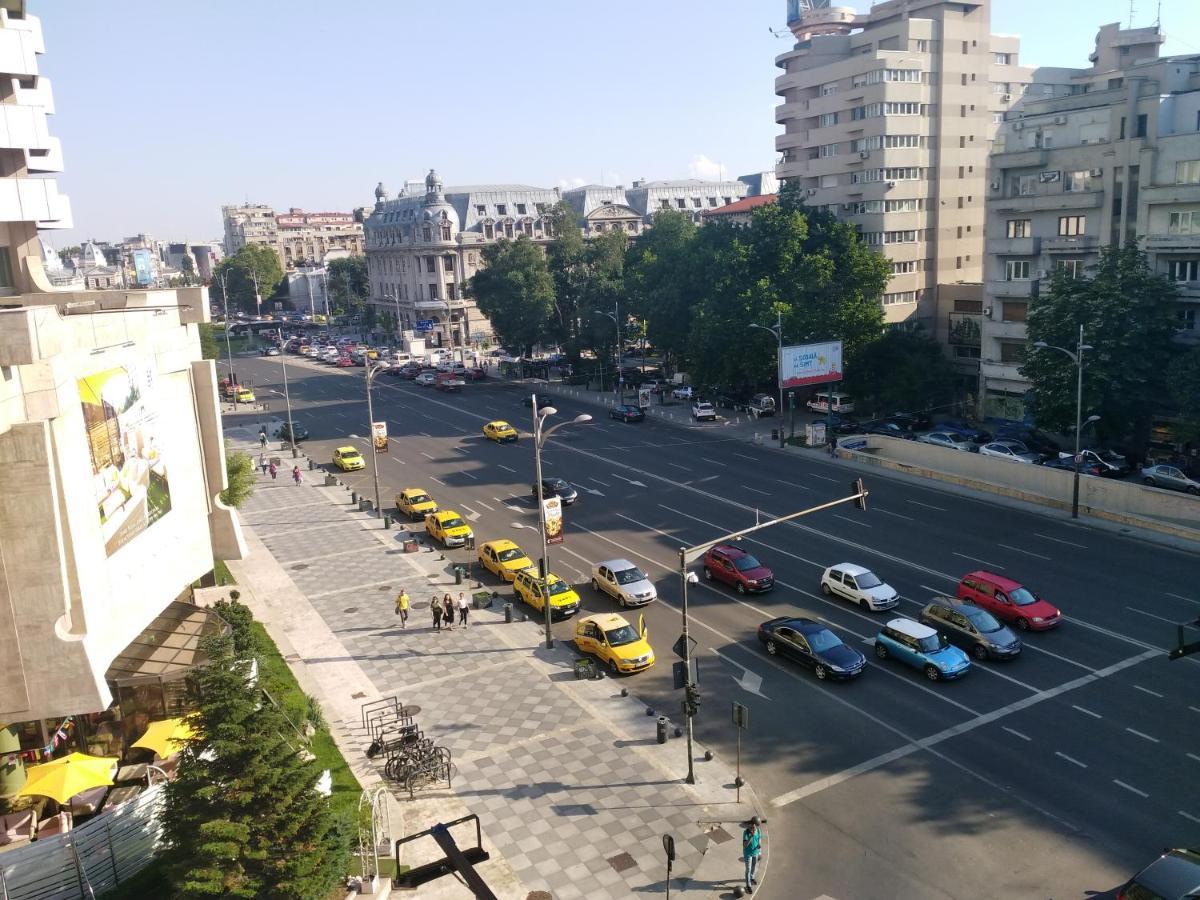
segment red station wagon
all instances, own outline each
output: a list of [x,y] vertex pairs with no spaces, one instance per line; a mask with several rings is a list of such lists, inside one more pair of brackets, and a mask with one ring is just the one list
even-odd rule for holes
[[740,594],[765,592],[771,590],[775,584],[772,570],[762,564],[752,555],[736,544],[719,544],[709,549],[703,559],[703,571],[706,579],[720,581],[733,586]]
[[1062,619],[1060,610],[1016,581],[994,573],[983,571],[975,571],[963,577],[957,589],[957,596],[987,610],[1002,621],[1013,624],[1021,630],[1046,630],[1058,626]]

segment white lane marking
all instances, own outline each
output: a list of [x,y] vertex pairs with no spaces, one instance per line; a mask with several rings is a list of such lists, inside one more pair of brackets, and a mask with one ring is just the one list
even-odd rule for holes
[[1052,558],[1050,557],[1007,544],[998,543],[998,546],[1020,553],[1046,561],[1052,561]]
[[1113,783],[1127,790],[1140,796],[1145,799],[1149,797],[1148,794],[1122,781],[1113,778]]
[[1053,542],[1071,546],[1081,549],[1088,549],[1085,545],[1080,544],[1047,535],[1042,533],[1034,532],[1034,535]]
[[731,455],[735,456],[755,462],[760,462],[761,460],[757,457],[751,456],[744,454],[733,452]]
[[870,528],[871,526],[866,523],[856,519],[839,514],[833,512],[832,516],[859,526]]
[[832,482],[837,483],[838,480],[834,478],[818,474],[812,473],[808,473],[807,477],[815,478],[820,480]]
[[1129,606],[1125,606],[1126,609],[1142,615],[1148,617],[1170,624],[1175,625],[1180,624],[1173,620]]
[[1200,817],[1195,816],[1181,810],[1177,812],[1181,816],[1197,824],[1200,824]]
[[430,439],[431,435],[425,432],[417,432],[422,436]]
[[879,513],[888,515],[910,521],[917,521],[913,518],[897,513],[892,512],[875,506],[872,511]]
[[403,460],[393,454],[389,454],[389,456],[402,465],[407,463]]
[[478,480],[476,476],[464,470],[458,473],[474,480]]
[[710,458],[706,457],[700,457],[701,460],[717,465],[725,467],[726,463]]
[[446,486],[446,483],[435,476],[429,475],[430,479],[439,484]]
[[906,499],[905,502],[926,508],[944,512],[949,511],[944,508],[914,500]]
[[1200,756],[1189,752],[1189,753],[1185,754],[1190,758],[1200,763]]
[[482,506],[491,511],[495,511],[495,508],[485,502],[481,500],[476,500],[477,503]]
[[1141,691],[1145,693],[1161,699],[1164,698],[1164,694],[1160,693],[1139,685],[1133,685],[1134,689]]
[[1189,706],[1188,708],[1193,711],[1199,713],[1200,713],[1200,707],[1193,706]]
[[429,454],[424,451],[420,451],[421,455],[432,461],[434,458],[433,456]]
[[460,503],[459,506],[466,511],[466,518],[470,521],[474,522],[480,518],[481,514],[465,504]]
[[500,468],[504,469],[511,473],[516,474],[516,470],[502,464],[498,464]]
[[667,465],[686,471],[691,471],[691,468],[683,465],[670,462],[667,462]]
[[981,563],[997,569],[1002,569],[1003,567],[983,559],[954,551],[953,550],[953,555],[966,559]]
[[1018,731],[1007,726],[1001,726],[1003,730],[1019,738],[1028,742],[1032,742],[1032,738]]
[[1072,708],[1073,708],[1080,712],[1097,719],[1101,719],[1104,717],[1100,714],[1080,706],[1072,704]]
[[1195,604],[1200,605],[1200,600],[1193,599],[1176,594],[1172,593],[1167,593],[1167,596],[1187,602]]
[[[872,771],[918,751],[925,750],[977,777],[986,783],[993,784],[986,777],[954,761],[950,757],[931,748],[952,738],[971,731],[1002,718],[1116,673],[1151,658],[1161,656],[1161,650],[1144,652],[1087,675],[997,709],[924,738],[910,740],[909,744],[780,795],[771,801],[773,806],[782,807],[842,783],[860,774]],[[1055,821],[1063,822],[1060,817],[1037,807],[1007,790],[1000,788]],[[896,727],[887,725],[889,731],[902,734]],[[1072,830],[1079,830],[1072,825]]]
[[771,496],[771,492],[763,491],[758,489],[743,485],[742,488],[743,490],[758,494],[765,496]]
[[611,484],[602,481],[596,478],[587,475],[587,480],[591,481],[606,487],[611,487]]
[[1134,735],[1142,738],[1150,742],[1159,743],[1159,739],[1156,738],[1145,733],[1126,726],[1125,730]]
[[1055,751],[1055,755],[1081,768],[1089,768],[1086,764],[1069,756],[1058,751]]

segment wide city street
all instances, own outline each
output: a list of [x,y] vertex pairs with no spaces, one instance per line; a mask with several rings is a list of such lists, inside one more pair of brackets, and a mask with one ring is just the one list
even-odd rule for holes
[[[1165,847],[1200,845],[1200,672],[1196,657],[1168,661],[1176,623],[1200,613],[1198,556],[1099,528],[881,474],[865,476],[871,499],[865,513],[848,504],[758,533],[744,542],[776,575],[776,588],[748,597],[702,579],[688,591],[702,696],[696,736],[731,763],[737,751],[730,703],[749,706],[752,721],[742,744],[742,770],[761,802],[771,838],[771,876],[762,894],[774,898],[1084,897],[1112,890]],[[575,483],[581,498],[564,511],[566,543],[551,548],[552,570],[578,587],[586,612],[616,611],[615,603],[589,586],[591,566],[607,559],[627,557],[656,583],[659,599],[643,609],[659,664],[622,681],[637,697],[677,718],[682,693],[673,690],[671,646],[680,633],[678,548],[848,494],[856,471],[818,454],[784,453],[727,436],[719,425],[614,421],[594,404],[555,399],[556,423],[588,411],[596,420],[556,432],[543,451],[544,474]],[[479,542],[506,536],[538,557],[530,409],[520,403],[531,387],[488,380],[451,395],[386,376],[376,379],[374,418],[387,421],[391,443],[378,468],[385,511],[400,488],[420,487],[470,521]],[[961,576],[980,568],[1020,580],[1064,611],[1064,624],[1048,632],[1021,634],[1025,650],[1011,662],[976,662],[962,681],[937,683],[872,651],[875,634],[890,617],[915,616],[932,595],[953,594]],[[346,443],[371,453],[363,368],[338,369],[290,356],[237,359],[238,372],[271,407],[270,416],[284,416],[282,364],[287,363],[293,416],[312,433],[305,450],[320,461]],[[755,633],[759,623],[782,614],[820,618],[869,657],[863,677],[846,683],[824,682],[787,660],[767,656]],[[842,561],[866,565],[904,598],[895,611],[871,613],[820,592],[821,570]],[[515,445],[486,441],[480,427],[499,417],[522,431]],[[373,477],[368,469],[338,476],[370,497]],[[226,416],[227,424],[253,424],[262,413]],[[570,639],[572,620],[553,625],[560,640]],[[681,775],[686,764],[683,740],[676,740]],[[497,580],[473,567],[488,586]]]

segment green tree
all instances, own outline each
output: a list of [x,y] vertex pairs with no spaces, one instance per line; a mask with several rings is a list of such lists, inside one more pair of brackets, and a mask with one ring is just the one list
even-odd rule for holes
[[277,256],[271,248],[264,244],[244,244],[236,254],[221,261],[216,268],[210,288],[214,303],[224,304],[224,289],[228,287],[230,311],[238,310],[251,314],[258,312],[256,301],[256,278],[259,295],[265,300],[276,297],[283,284],[283,272]]
[[688,349],[692,311],[703,293],[695,276],[695,264],[697,228],[689,216],[676,210],[662,210],[655,214],[652,225],[635,238],[628,250],[625,265],[625,288],[630,313],[646,320],[648,337],[662,354],[668,371],[673,371],[679,359]]
[[[1031,300],[1028,315],[1028,346],[1040,341],[1075,352],[1082,324],[1085,343],[1094,348],[1085,352],[1083,415],[1096,414],[1101,417],[1095,428],[1102,441],[1131,437],[1135,451],[1144,452],[1148,443],[1152,412],[1167,394],[1167,371],[1172,358],[1177,290],[1173,282],[1151,270],[1144,252],[1132,241],[1120,247],[1102,247],[1098,264],[1083,277],[1071,278],[1063,268],[1053,272],[1049,290]],[[1020,372],[1033,384],[1033,415],[1042,427],[1066,433],[1074,427],[1076,408],[1076,368],[1062,353],[1048,350],[1026,352]]]
[[226,445],[226,468],[228,487],[220,493],[220,500],[229,507],[239,508],[255,491],[254,460],[248,453],[241,451],[231,451]]
[[860,349],[856,356],[855,365],[847,370],[846,388],[865,408],[883,414],[899,411],[944,411],[954,397],[955,370],[938,344],[920,332],[891,331]]
[[564,201],[560,201],[546,216],[555,238],[546,247],[547,267],[553,279],[554,291],[554,305],[549,333],[571,355],[577,357],[580,349],[580,332],[587,278],[587,248],[574,210]]
[[1168,369],[1167,380],[1171,398],[1176,405],[1176,410],[1184,422],[1183,430],[1186,437],[1194,440],[1200,436],[1200,345],[1176,355]]
[[193,283],[195,279],[195,265],[192,257],[190,253],[186,253],[182,256],[181,263],[181,271],[185,285],[189,285]]
[[332,304],[352,314],[360,314],[367,303],[370,291],[366,256],[357,255],[333,260],[327,266],[327,281]]
[[184,898],[230,897],[323,900],[344,875],[348,862],[348,838],[339,833],[328,799],[314,791],[319,775],[315,764],[302,759],[303,739],[274,704],[248,678],[252,646],[232,635],[210,636],[200,642],[210,661],[188,678],[188,689],[196,710],[189,719],[197,736],[187,743],[176,778],[167,784],[164,827],[169,847],[165,855],[177,893]]
[[503,239],[483,249],[484,267],[466,283],[466,295],[475,299],[479,309],[489,320],[497,336],[508,349],[523,354],[549,335],[549,324],[554,307],[554,282],[547,267],[545,253],[527,237],[523,235],[512,241]]
[[211,323],[201,323],[199,326],[199,334],[201,345],[202,355],[202,359],[218,359],[220,354],[219,345],[215,326]]

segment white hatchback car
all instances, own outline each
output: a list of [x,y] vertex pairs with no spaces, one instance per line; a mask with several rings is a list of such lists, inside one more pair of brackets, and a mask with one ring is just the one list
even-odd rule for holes
[[897,607],[900,601],[898,593],[895,589],[883,582],[869,570],[864,567],[850,563],[842,563],[827,568],[823,573],[821,579],[821,589],[824,594],[835,596],[850,600],[871,611],[881,611]]
[[673,399],[680,400],[689,400],[693,398],[694,394],[694,389],[689,385],[683,385],[672,390],[671,395]]
[[425,372],[418,375],[414,380],[417,385],[428,386],[435,384],[437,376],[431,372]]
[[656,599],[657,595],[655,587],[638,567],[626,559],[613,559],[602,562],[593,567],[591,582],[593,589],[609,594],[623,607],[643,605]]
[[712,404],[704,401],[696,401],[692,407],[692,417],[698,421],[714,421],[717,417],[716,411]]
[[998,458],[1025,464],[1037,464],[1041,462],[1041,456],[1037,453],[1030,451],[1026,445],[1016,440],[1002,440],[984,444],[979,450],[980,455]]

